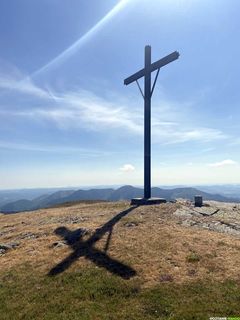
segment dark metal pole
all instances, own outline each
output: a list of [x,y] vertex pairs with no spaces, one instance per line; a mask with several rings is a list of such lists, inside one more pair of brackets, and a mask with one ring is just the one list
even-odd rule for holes
[[144,90],[144,198],[147,199],[151,198],[151,46],[145,46],[145,67]]

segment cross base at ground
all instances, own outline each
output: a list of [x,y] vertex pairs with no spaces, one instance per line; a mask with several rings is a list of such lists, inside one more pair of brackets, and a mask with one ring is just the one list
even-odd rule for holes
[[131,205],[151,205],[165,203],[167,202],[166,199],[162,198],[135,198],[131,199]]

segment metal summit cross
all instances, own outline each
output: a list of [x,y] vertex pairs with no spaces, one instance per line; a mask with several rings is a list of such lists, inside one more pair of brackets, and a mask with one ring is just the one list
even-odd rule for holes
[[[174,61],[179,58],[179,53],[176,51],[153,63],[151,61],[151,46],[145,46],[145,67],[139,71],[124,80],[124,84],[128,85],[136,81],[136,82],[144,100],[144,198],[142,199],[140,198],[132,199],[132,204],[153,204],[157,203],[166,202],[166,199],[156,198],[151,198],[151,99],[156,83],[159,74],[160,68]],[[142,78],[144,76],[144,93],[139,84],[138,79]],[[155,71],[156,69],[157,71],[152,87],[151,80],[151,73]]]

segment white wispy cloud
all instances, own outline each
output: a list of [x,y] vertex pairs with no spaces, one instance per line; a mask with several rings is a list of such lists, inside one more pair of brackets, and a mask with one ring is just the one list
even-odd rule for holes
[[125,172],[131,172],[135,171],[135,167],[131,164],[127,164],[123,165],[120,169],[120,171]]
[[208,164],[209,167],[222,167],[235,165],[239,164],[235,161],[230,159],[228,159],[218,162]]
[[[113,129],[127,130],[135,134],[143,135],[143,112],[141,115],[133,108],[127,108],[124,106],[119,106],[117,102],[110,102],[94,95],[90,92],[84,91],[76,92],[59,95],[50,93],[54,103],[46,107],[28,110],[16,111],[15,115],[21,116],[28,116],[36,119],[40,118],[55,122],[57,126],[67,129],[76,128],[85,128],[97,131]],[[205,142],[227,138],[219,129],[201,127],[189,128],[185,125],[180,123],[168,121],[163,121],[153,118],[153,142],[166,144],[181,143],[192,141],[200,141]]]
[[161,142],[165,144],[172,144],[189,142],[193,141],[200,142],[207,142],[224,139],[228,137],[221,131],[217,129],[208,128],[204,127],[188,128],[184,126],[185,125],[179,123],[178,125],[174,127],[170,126],[169,127],[153,129],[153,136],[155,133],[155,136],[154,141],[157,142],[157,138],[161,140],[158,142]]
[[8,76],[0,74],[0,89],[4,89],[6,90],[18,92],[22,94],[30,95],[41,98],[47,99],[51,98],[51,97],[47,91],[41,88],[34,84],[34,83],[31,79],[26,77],[22,77],[22,80],[12,75],[8,75]]
[[82,157],[98,157],[104,155],[111,155],[114,153],[112,152],[110,153],[102,150],[98,150],[94,149],[94,150],[89,149],[80,147],[68,147],[60,145],[41,145],[36,143],[36,144],[25,142],[26,143],[20,142],[14,142],[0,141],[0,149],[15,150],[28,151],[50,153],[61,153],[66,154],[75,153]]
[[[27,106],[21,110],[17,109],[1,108],[0,113],[6,115],[8,114],[13,116],[30,117],[34,120],[42,120],[54,122],[57,126],[66,130],[82,128],[94,131],[108,131],[112,129],[127,131],[136,135],[143,135],[143,110],[136,106],[134,101],[129,101],[128,105],[122,103],[121,97],[114,99],[109,99],[100,97],[89,91],[81,90],[70,92],[59,93],[38,87],[30,78],[23,81],[19,81],[13,77],[0,77],[0,88],[10,89],[21,94],[31,95],[37,102],[37,107]],[[178,116],[171,104],[164,100],[158,108],[162,112],[155,112],[152,121],[152,135],[154,143],[169,144],[191,142],[191,141],[204,142],[208,142],[228,138],[220,129],[197,126],[190,127],[186,122],[181,119],[177,122]],[[178,104],[178,110],[183,109]],[[44,103],[40,103],[43,99]],[[33,103],[32,101],[27,103]]]
[[142,118],[133,117],[132,113],[127,111],[125,106],[118,105],[118,103],[113,103],[99,97],[90,92],[81,90],[81,91],[58,95],[54,94],[54,98],[57,105],[49,110],[43,109],[35,111],[38,115],[54,121],[61,127],[69,128],[74,127],[86,127],[92,130],[108,130],[112,128],[126,129],[139,134],[142,130],[142,125],[141,127]]

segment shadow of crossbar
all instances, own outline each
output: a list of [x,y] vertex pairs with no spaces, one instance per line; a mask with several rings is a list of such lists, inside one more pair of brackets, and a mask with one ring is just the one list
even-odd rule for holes
[[[94,234],[84,241],[82,238],[84,234],[84,229],[78,229],[74,231],[69,230],[65,227],[60,227],[55,230],[55,233],[63,238],[66,242],[73,250],[73,252],[49,271],[48,275],[53,276],[63,272],[67,269],[77,260],[81,257],[84,257],[93,262],[99,267],[103,267],[110,272],[119,276],[125,279],[128,279],[136,275],[136,271],[134,269],[119,261],[110,257],[107,253],[110,243],[114,226],[118,222],[125,216],[135,209],[138,206],[133,206],[119,213],[101,227],[95,230]],[[108,234],[107,241],[103,251],[101,251],[93,246],[94,244],[102,238],[107,232]]]

